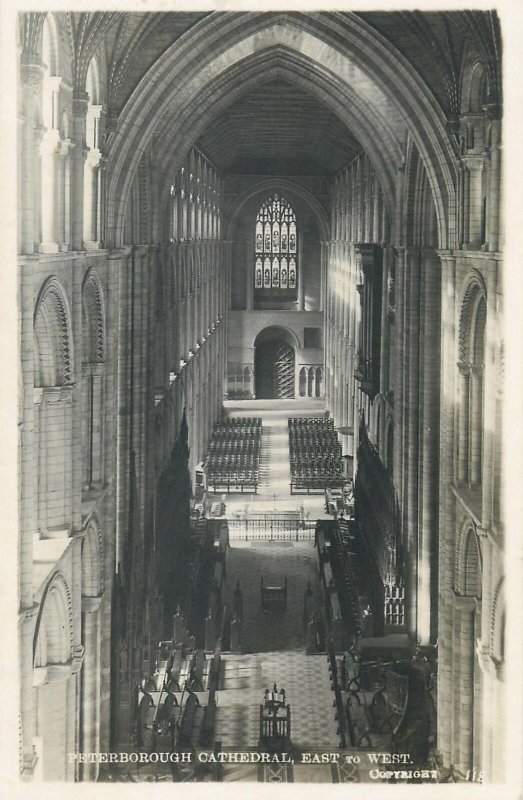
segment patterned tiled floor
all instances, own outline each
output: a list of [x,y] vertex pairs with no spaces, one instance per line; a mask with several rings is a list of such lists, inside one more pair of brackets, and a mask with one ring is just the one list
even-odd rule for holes
[[256,747],[259,736],[259,706],[263,701],[264,690],[276,682],[279,688],[285,688],[287,702],[291,705],[293,747],[305,750],[321,750],[336,749],[339,743],[332,704],[333,694],[330,688],[329,675],[325,656],[307,656],[300,652],[287,651],[224,656],[222,671],[222,687],[218,693],[218,706],[216,726],[216,739],[220,740],[224,749],[247,749]]
[[[319,590],[317,554],[312,541],[261,542],[257,541],[248,542],[238,540],[232,541],[227,556],[227,586],[223,600],[228,607],[232,607],[232,592],[238,578],[243,594],[242,652],[260,652],[304,648],[303,611],[303,597],[309,581],[314,592]],[[282,586],[287,575],[287,610],[263,612],[261,608],[261,576],[266,585]]]
[[[238,577],[242,588],[244,614],[242,655],[225,655],[222,664],[222,674],[218,702],[216,738],[221,741],[224,748],[241,748],[256,747],[259,736],[259,706],[263,699],[263,691],[277,682],[279,688],[285,688],[292,715],[292,744],[301,749],[327,749],[337,747],[338,742],[326,656],[309,656],[305,654],[303,624],[303,596],[309,580],[314,593],[318,593],[317,555],[312,542],[250,542],[234,541],[227,555],[227,583],[226,604],[232,603],[232,590]],[[273,585],[282,584],[286,574],[288,582],[288,601],[286,610],[264,613],[260,606],[260,579],[261,575]]]
[[[228,608],[232,607],[233,591],[238,578],[243,592],[243,618],[241,654],[223,654],[220,682],[217,697],[215,740],[220,741],[222,749],[232,751],[256,749],[259,737],[259,706],[263,701],[264,691],[275,683],[286,691],[286,698],[291,707],[291,738],[294,751],[338,751],[339,739],[327,660],[324,655],[306,655],[303,622],[303,601],[308,582],[317,598],[319,594],[318,561],[313,541],[248,541],[233,539],[227,555],[227,576],[223,599]],[[321,401],[253,401],[239,404],[225,403],[228,416],[262,416],[264,430],[264,443],[267,448],[258,495],[227,495],[227,515],[302,509],[302,516],[314,519],[325,516],[322,496],[290,496],[289,487],[290,477],[287,422],[289,416],[319,415],[324,411]],[[288,780],[315,783],[329,783],[336,779],[329,764],[300,764],[299,758],[293,766],[283,770],[267,768],[262,776],[256,765],[227,765],[223,771],[223,781],[254,781],[277,782]],[[260,580],[262,576],[268,585],[282,585],[287,575],[287,608],[264,613],[261,608]]]

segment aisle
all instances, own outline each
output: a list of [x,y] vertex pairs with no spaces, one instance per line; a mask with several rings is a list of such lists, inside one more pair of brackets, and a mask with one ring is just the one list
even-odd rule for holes
[[261,493],[270,495],[273,500],[288,499],[290,495],[290,470],[288,428],[288,416],[284,411],[280,413],[263,418],[262,431],[261,462],[268,465],[267,476],[267,482]]
[[312,520],[325,517],[323,495],[306,495],[294,496],[290,494],[290,470],[288,428],[288,417],[303,417],[318,416],[324,414],[324,401],[315,399],[224,401],[225,416],[232,417],[262,417],[262,439],[260,455],[260,482],[257,494],[249,494],[231,493],[226,495],[227,512],[229,516],[235,513],[277,512],[302,509]]
[[[242,643],[242,652],[257,652],[305,648],[303,621],[303,597],[309,580],[314,592],[319,592],[317,554],[312,541],[287,541],[275,542],[234,540],[227,554],[227,577],[224,601],[227,607],[232,608],[232,594],[238,578],[243,594],[243,609],[244,619]],[[266,584],[283,585],[286,575],[288,584],[287,603],[286,611],[263,613],[260,602],[260,580],[262,575]]]
[[337,750],[339,743],[329,673],[324,655],[306,656],[301,652],[286,651],[238,655],[228,654],[224,656],[222,664],[222,683],[219,691],[216,726],[216,739],[220,741],[223,749],[244,750],[257,747],[259,733],[259,706],[263,701],[264,689],[272,687],[275,682],[286,690],[286,700],[291,705],[292,721],[292,744],[298,750]]

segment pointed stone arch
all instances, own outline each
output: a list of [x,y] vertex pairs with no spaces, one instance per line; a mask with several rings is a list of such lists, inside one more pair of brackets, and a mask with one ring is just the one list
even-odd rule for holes
[[[301,76],[324,102],[352,129],[367,151],[382,182],[389,205],[394,197],[393,171],[400,152],[400,144],[391,134],[391,121],[401,115],[412,132],[426,167],[436,205],[439,246],[447,246],[456,233],[453,202],[456,179],[453,144],[448,136],[444,116],[426,85],[405,58],[388,42],[356,15],[316,14],[313,20],[304,14],[250,14],[209,15],[185,34],[157,60],[135,90],[121,115],[121,123],[110,144],[112,160],[109,183],[110,235],[116,243],[121,235],[123,213],[131,179],[143,150],[155,131],[159,119],[172,128],[173,118],[168,112],[175,91],[177,128],[186,120],[187,131],[171,130],[166,146],[183,157],[198,134],[218,111],[217,106],[207,109],[207,117],[195,125],[195,107],[205,110],[209,104],[201,99],[210,85],[216,102],[231,102],[234,87],[249,79],[246,68],[253,62],[256,75],[268,50],[278,46],[284,55],[279,66],[271,53],[267,70],[284,67],[285,75]],[[383,117],[375,113],[373,122],[369,116],[379,104],[362,101],[360,75],[369,80],[376,98],[380,97],[388,111]],[[174,77],[182,71],[184,78],[182,91]]]

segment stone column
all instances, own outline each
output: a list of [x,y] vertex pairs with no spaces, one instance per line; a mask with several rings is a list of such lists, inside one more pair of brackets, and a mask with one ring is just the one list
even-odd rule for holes
[[84,164],[87,153],[87,147],[85,139],[87,107],[88,95],[84,92],[75,92],[73,96],[73,138],[76,145],[72,153],[71,160],[72,200],[71,206],[72,226],[72,250],[83,250],[83,218],[84,196]]
[[470,480],[471,484],[478,485],[481,481],[481,471],[483,424],[483,365],[472,365],[470,369]]
[[452,763],[452,724],[448,724],[453,717],[454,711],[453,688],[454,684],[453,665],[453,626],[455,542],[456,531],[455,508],[455,498],[449,485],[455,481],[454,464],[455,438],[455,384],[457,372],[454,359],[456,326],[456,268],[455,259],[449,251],[440,251],[442,271],[441,290],[441,308],[446,310],[441,319],[441,377],[439,493],[439,548],[438,663],[438,745],[447,766]]
[[490,137],[489,150],[490,160],[488,205],[486,225],[486,239],[489,250],[495,252],[500,250],[500,217],[502,190],[501,147],[501,121],[499,117],[499,107],[490,105],[486,110],[487,117],[490,121]]
[[42,242],[40,248],[41,252],[48,253],[55,253],[59,252],[58,235],[58,208],[57,210],[59,192],[58,181],[58,153],[60,149],[60,139],[59,130],[52,129],[47,131],[42,140],[41,151],[42,177],[42,185],[45,190],[45,195],[42,199]]
[[129,490],[129,463],[131,447],[130,437],[131,423],[131,380],[132,370],[131,366],[132,352],[131,319],[131,296],[133,280],[133,266],[130,252],[121,250],[113,252],[109,258],[109,271],[118,273],[115,282],[115,296],[113,301],[119,312],[116,323],[118,327],[117,337],[118,349],[116,384],[117,391],[115,425],[116,425],[117,457],[116,471],[117,481],[116,493],[119,498],[116,523],[116,545],[115,560],[117,570],[122,557],[122,543],[125,537],[128,525],[130,495]]
[[41,150],[43,138],[45,131],[44,126],[39,126],[34,129],[33,144],[34,144],[33,163],[33,233],[34,241],[33,250],[36,254],[39,252],[42,235],[41,226],[42,183],[41,156]]
[[34,477],[33,491],[36,509],[35,520],[35,531],[41,538],[45,538],[47,530],[47,468],[46,457],[47,447],[46,424],[46,406],[44,389],[36,386],[33,391],[34,415],[34,444],[36,456],[33,473]]
[[325,241],[320,241],[320,267],[321,271],[320,290],[320,310],[325,312],[326,304],[326,290],[328,266],[328,253],[329,243]]
[[59,248],[61,252],[66,252],[71,249],[72,237],[71,210],[72,205],[71,196],[71,152],[75,150],[75,143],[72,139],[68,138],[60,140],[59,148],[57,151],[58,161],[57,182],[56,186],[58,202],[57,216],[58,236]]
[[423,259],[424,284],[422,326],[419,337],[423,343],[421,358],[422,387],[420,394],[422,421],[422,459],[420,467],[421,512],[420,517],[418,589],[418,637],[423,645],[438,639],[437,618],[438,587],[437,582],[437,549],[439,514],[439,451],[441,343],[441,315],[440,311],[441,295],[440,277],[441,271],[439,259],[435,254],[426,254]]
[[65,763],[65,772],[66,780],[71,782],[76,780],[77,765],[69,759],[68,754],[76,751],[77,747],[75,732],[78,716],[78,710],[76,701],[77,697],[77,675],[73,674],[66,680],[66,706],[65,710],[66,732],[66,746],[63,755]]
[[497,318],[500,301],[499,297],[498,272],[499,264],[490,262],[488,274],[487,295],[488,299],[487,314],[484,337],[485,343],[484,364],[482,380],[483,393],[481,410],[483,443],[482,450],[481,479],[482,485],[482,527],[487,530],[491,528],[494,505],[493,497],[495,478],[494,471],[496,436],[500,436],[495,432],[496,418],[496,393],[500,388],[497,384],[498,371],[496,361],[496,352],[499,345],[498,330],[499,323]]
[[31,605],[25,608],[20,615],[20,651],[19,655],[20,667],[20,708],[22,732],[22,779],[30,779],[34,771],[36,760],[36,755],[33,741],[35,726],[34,727],[35,711],[33,705],[34,692],[33,687],[33,640],[37,613],[39,607],[35,602],[33,605],[31,597]]
[[470,155],[462,157],[467,171],[465,177],[467,190],[465,194],[465,206],[466,222],[469,222],[465,226],[465,242],[469,247],[478,248],[481,246],[482,193],[482,183],[483,155]]
[[395,373],[392,380],[392,384],[394,392],[394,408],[395,426],[393,467],[394,481],[400,497],[402,499],[403,471],[403,415],[404,395],[403,378],[404,362],[404,346],[405,284],[405,265],[404,250],[396,247],[395,251],[396,263],[396,281],[397,285],[396,304],[396,346]]
[[383,247],[382,279],[381,298],[382,296],[381,311],[381,316],[380,359],[379,391],[383,394],[387,392],[390,386],[389,374],[390,366],[388,361],[389,343],[388,341],[390,336],[388,318],[388,299],[389,289],[388,284],[390,259],[393,257],[390,248]]
[[[81,677],[82,724],[80,732],[80,752],[98,752],[100,733],[99,729],[100,713],[100,647],[101,643],[100,616],[101,597],[82,597],[82,616],[84,636],[83,643],[85,648],[84,661]],[[85,763],[79,765],[79,780],[96,780],[98,773],[98,764]]]
[[463,483],[468,482],[469,478],[469,413],[470,391],[469,379],[470,377],[470,365],[462,362],[458,362],[459,378],[458,403],[458,482]]
[[21,112],[23,121],[21,128],[20,168],[21,214],[21,253],[26,254],[32,254],[34,250],[35,233],[34,228],[34,184],[36,163],[38,157],[35,153],[35,104],[37,87],[42,78],[43,70],[42,64],[36,62],[36,58],[29,63],[22,63],[20,71],[21,85]]
[[474,620],[476,602],[474,598],[465,597],[456,599],[460,635],[458,649],[460,663],[459,686],[460,703],[457,710],[459,730],[459,765],[464,773],[473,766],[472,762],[473,756],[474,700],[474,663],[475,659]]
[[407,517],[408,567],[409,575],[406,588],[408,593],[406,614],[408,634],[413,638],[417,637],[418,610],[419,544],[418,538],[419,534],[418,505],[419,493],[418,477],[419,465],[419,388],[420,304],[420,254],[416,251],[407,253],[408,271],[408,300],[407,335],[408,381],[405,401],[405,415],[407,424],[406,437],[407,448],[406,457],[406,492],[403,497],[407,499]]

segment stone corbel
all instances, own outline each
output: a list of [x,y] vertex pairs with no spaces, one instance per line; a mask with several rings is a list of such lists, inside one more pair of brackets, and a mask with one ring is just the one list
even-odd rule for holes
[[61,142],[60,133],[57,128],[52,128],[46,130],[41,139],[41,155],[54,155],[59,153],[61,148]]
[[33,687],[38,687],[47,684],[63,682],[69,679],[72,675],[77,673],[81,668],[83,662],[84,648],[82,644],[75,648],[72,660],[62,664],[50,664],[43,666],[33,668]]
[[458,361],[457,364],[458,370],[460,374],[464,377],[470,376],[471,372],[471,367],[470,363],[461,361]]
[[79,644],[74,647],[73,653],[73,657],[71,663],[71,674],[73,675],[78,673],[82,667],[85,653],[84,645]]
[[60,139],[59,144],[59,149],[57,150],[57,154],[62,157],[65,158],[69,155],[71,151],[75,148],[77,143],[71,138],[67,138],[65,139]]
[[481,639],[477,639],[475,651],[481,670],[484,674],[495,680],[504,680],[504,662],[494,658],[491,653],[489,648],[484,645]]
[[44,389],[41,387],[34,387],[33,392],[33,403],[36,405],[40,405],[42,401]]
[[72,400],[72,393],[73,389],[72,385],[66,385],[62,386],[43,387],[43,398],[46,403],[54,403],[61,400],[70,401]]

